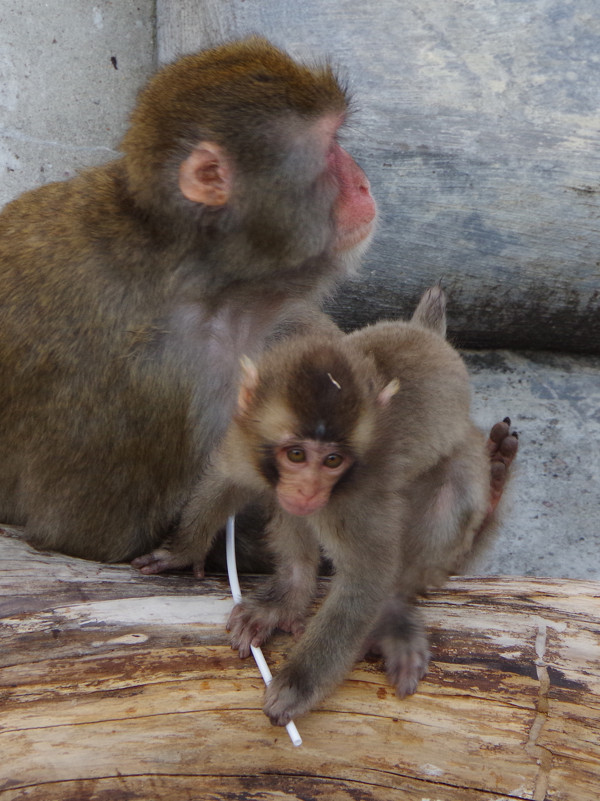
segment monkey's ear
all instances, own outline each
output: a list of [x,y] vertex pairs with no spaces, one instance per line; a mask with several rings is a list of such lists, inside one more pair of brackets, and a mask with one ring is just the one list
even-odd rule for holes
[[231,196],[232,171],[224,150],[216,144],[211,142],[200,142],[180,166],[179,171],[179,187],[182,193],[188,200],[210,206],[224,206]]
[[259,377],[257,368],[253,361],[248,357],[244,355],[240,358],[240,363],[242,371],[241,380],[238,396],[237,405],[237,411],[242,414],[247,410],[254,396],[255,391],[258,384]]
[[380,406],[385,407],[389,402],[394,395],[398,392],[400,388],[400,384],[399,379],[395,378],[384,387],[379,394],[377,398],[377,401]]

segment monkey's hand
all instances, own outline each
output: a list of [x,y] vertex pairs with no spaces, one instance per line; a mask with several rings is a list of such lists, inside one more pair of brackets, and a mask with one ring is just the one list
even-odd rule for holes
[[263,710],[273,725],[284,726],[293,719],[305,713],[322,697],[323,693],[318,681],[318,677],[313,675],[310,669],[305,672],[288,662],[274,678],[266,689]]
[[304,630],[304,615],[291,613],[287,614],[281,606],[258,601],[247,601],[235,606],[231,613],[226,627],[231,633],[231,643],[233,648],[238,650],[241,658],[247,658],[251,652],[251,646],[259,647],[268,640],[277,627],[298,637]]
[[185,568],[191,565],[193,567],[194,575],[198,578],[204,578],[204,559],[200,560],[194,559],[192,555],[186,551],[172,551],[168,547],[164,546],[149,553],[136,558],[131,562],[132,566],[139,569],[143,574],[150,575],[170,570],[175,570]]

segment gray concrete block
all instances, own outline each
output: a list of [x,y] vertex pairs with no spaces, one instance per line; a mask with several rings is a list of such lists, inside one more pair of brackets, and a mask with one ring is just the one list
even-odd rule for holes
[[473,385],[473,409],[476,422],[486,431],[497,421],[508,415],[521,437],[515,475],[505,498],[501,525],[490,547],[470,570],[476,573],[565,577],[600,580],[600,357],[543,353],[498,351],[464,352]]
[[113,3],[106,0],[54,0],[42,4],[33,0],[2,0],[0,12],[0,200],[1,205],[26,190],[47,182],[67,178],[83,167],[115,157],[117,145],[124,131],[128,115],[140,85],[155,67],[153,0],[142,0]]

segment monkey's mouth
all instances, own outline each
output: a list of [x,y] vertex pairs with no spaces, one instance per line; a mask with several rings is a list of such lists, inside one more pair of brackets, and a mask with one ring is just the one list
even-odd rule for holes
[[290,515],[302,517],[307,516],[317,511],[325,506],[326,502],[319,498],[315,498],[307,500],[293,500],[289,498],[278,496],[279,503],[282,509]]
[[345,252],[351,250],[361,244],[366,248],[374,232],[375,226],[375,219],[371,219],[357,227],[350,230],[338,232],[334,247],[337,252]]

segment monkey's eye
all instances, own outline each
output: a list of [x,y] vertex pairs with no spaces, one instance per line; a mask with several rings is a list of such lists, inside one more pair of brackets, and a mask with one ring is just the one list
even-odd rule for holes
[[288,460],[294,463],[301,463],[306,460],[306,456],[305,451],[301,448],[289,448],[286,453]]
[[343,457],[339,454],[335,453],[330,453],[325,459],[323,463],[326,467],[333,469],[339,467],[343,461]]

